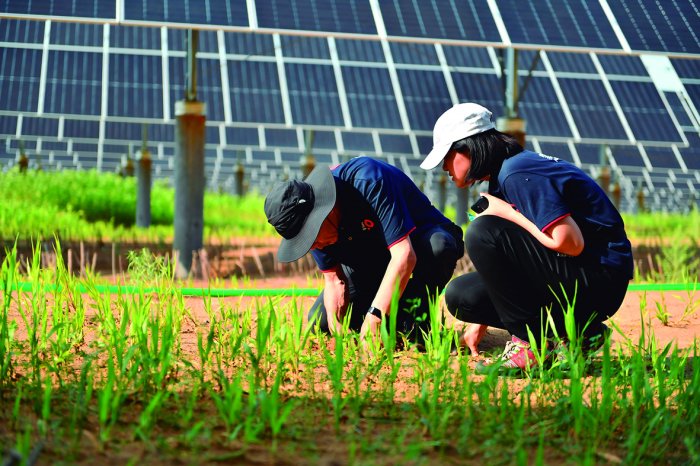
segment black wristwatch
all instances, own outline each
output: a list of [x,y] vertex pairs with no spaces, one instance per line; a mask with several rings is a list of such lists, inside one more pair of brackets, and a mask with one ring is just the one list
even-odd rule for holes
[[378,308],[371,306],[367,312],[367,314],[369,314],[373,315],[381,320],[383,319],[383,314],[380,309],[379,310]]

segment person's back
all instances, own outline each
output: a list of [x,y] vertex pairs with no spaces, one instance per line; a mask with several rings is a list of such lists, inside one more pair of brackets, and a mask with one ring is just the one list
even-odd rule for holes
[[581,257],[625,271],[632,279],[633,267],[631,248],[624,229],[624,221],[607,195],[598,184],[577,166],[561,159],[525,150],[518,154],[504,160],[502,167],[498,175],[498,184],[505,199],[543,231],[554,222],[563,216],[570,215],[581,230],[586,245]]

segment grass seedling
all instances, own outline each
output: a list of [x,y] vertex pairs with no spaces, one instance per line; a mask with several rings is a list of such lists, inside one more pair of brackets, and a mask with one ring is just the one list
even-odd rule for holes
[[220,417],[224,423],[228,439],[232,440],[236,438],[244,424],[243,418],[245,405],[243,399],[244,390],[241,381],[240,375],[236,375],[231,381],[225,374],[219,373],[219,386],[221,387],[219,391],[210,390],[210,394]]
[[346,360],[346,348],[347,344],[345,336],[348,335],[350,316],[350,311],[344,317],[341,331],[333,332],[333,336],[335,343],[334,351],[330,351],[326,345],[322,347],[328,373],[332,388],[331,403],[333,410],[333,415],[336,432],[340,432],[340,422],[344,408],[347,403],[347,399],[343,395],[345,386],[344,379]]
[[664,326],[668,326],[669,322],[670,314],[669,314],[665,300],[665,294],[662,292],[660,295],[661,300],[655,302],[655,316]]

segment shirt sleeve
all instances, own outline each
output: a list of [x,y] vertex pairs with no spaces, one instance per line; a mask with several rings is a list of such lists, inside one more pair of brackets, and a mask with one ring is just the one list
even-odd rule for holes
[[329,270],[338,264],[337,260],[322,250],[316,249],[312,249],[311,253],[320,271],[325,271]]
[[374,210],[381,224],[387,246],[391,246],[405,237],[416,228],[404,197],[401,192],[401,183],[397,182],[392,183],[388,176],[374,180],[360,180],[356,183],[356,187]]
[[550,177],[529,173],[520,172],[509,175],[502,183],[503,192],[507,201],[514,205],[516,209],[535,224],[543,232],[556,221],[570,215],[570,210],[564,200],[561,187]]

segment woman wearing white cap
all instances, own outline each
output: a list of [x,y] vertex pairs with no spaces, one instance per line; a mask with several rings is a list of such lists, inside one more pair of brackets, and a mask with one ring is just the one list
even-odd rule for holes
[[451,177],[457,187],[468,187],[479,181],[488,181],[488,193],[481,193],[488,205],[469,225],[465,239],[468,254],[477,270],[450,281],[445,293],[447,308],[459,319],[471,323],[461,336],[461,342],[475,354],[488,326],[503,328],[511,332],[512,338],[499,358],[485,361],[480,367],[493,365],[501,370],[526,370],[537,364],[527,336],[529,328],[538,343],[546,324],[545,312],[549,310],[559,336],[565,335],[563,309],[568,301],[575,303],[574,314],[578,330],[588,346],[599,344],[607,331],[603,321],[615,313],[623,301],[633,270],[631,246],[625,233],[623,220],[603,190],[588,176],[574,165],[556,158],[524,150],[515,139],[496,130],[487,109],[474,103],[457,104],[439,117],[434,128],[434,147],[420,166],[427,170],[441,166]]

